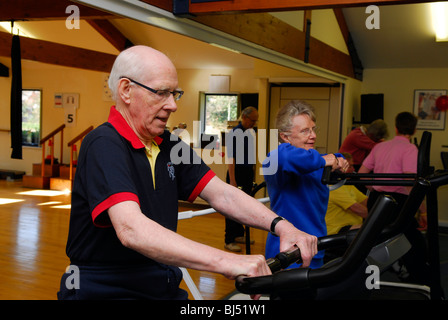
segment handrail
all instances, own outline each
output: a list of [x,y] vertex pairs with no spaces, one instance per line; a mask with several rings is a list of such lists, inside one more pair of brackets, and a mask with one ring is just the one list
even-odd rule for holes
[[70,171],[69,175],[70,181],[73,181],[73,175],[74,159],[73,155],[76,150],[76,144],[79,140],[81,144],[82,142],[82,140],[86,134],[93,130],[93,129],[95,127],[91,126],[89,127],[77,136],[67,143],[70,148]]
[[42,156],[41,173],[41,177],[44,177],[45,171],[45,144],[47,140],[49,141],[50,151],[51,166],[53,166],[54,162],[54,137],[57,133],[61,132],[61,137],[60,142],[61,140],[60,155],[60,164],[62,164],[63,154],[63,129],[65,128],[65,124],[63,124],[48,134],[43,138],[39,141],[42,146]]
[[67,125],[63,124],[48,134],[43,138],[40,140],[40,144],[42,144],[44,143],[52,137],[56,135],[59,131],[62,131],[65,127]]

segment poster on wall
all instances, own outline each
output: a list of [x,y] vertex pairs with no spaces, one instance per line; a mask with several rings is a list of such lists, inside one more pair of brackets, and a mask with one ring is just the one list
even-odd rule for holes
[[447,91],[445,90],[415,90],[414,97],[414,113],[418,118],[417,129],[428,130],[444,130],[445,126],[445,112],[440,111],[436,106],[436,102],[437,98],[443,95],[446,95]]

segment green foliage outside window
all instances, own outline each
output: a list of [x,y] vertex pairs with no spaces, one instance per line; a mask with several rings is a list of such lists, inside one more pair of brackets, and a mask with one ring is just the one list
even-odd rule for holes
[[22,93],[22,144],[28,146],[38,146],[40,141],[41,114],[41,90],[23,90]]
[[226,131],[227,127],[227,121],[237,120],[238,114],[238,95],[222,94],[207,94],[205,104],[205,133],[210,134]]

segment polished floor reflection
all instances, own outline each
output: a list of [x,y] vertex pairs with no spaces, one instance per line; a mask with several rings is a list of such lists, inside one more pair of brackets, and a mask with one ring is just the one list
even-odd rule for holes
[[[21,182],[0,180],[0,300],[55,300],[58,289],[60,277],[70,262],[65,254],[65,246],[68,230],[70,199],[70,194],[62,192],[35,190],[22,187]],[[217,213],[213,213],[179,221],[179,233],[192,239],[220,249],[224,247],[224,218]],[[192,270],[187,270],[193,281],[194,285],[203,299],[214,300],[223,298],[234,290],[234,282],[220,275]],[[257,254],[263,254],[266,232],[251,229],[251,235],[255,242],[251,247],[251,252]],[[184,281],[181,286],[189,291],[188,285]],[[190,208],[182,208],[179,210],[198,210]],[[241,254],[245,254],[244,246]],[[189,299],[193,299],[192,293]]]

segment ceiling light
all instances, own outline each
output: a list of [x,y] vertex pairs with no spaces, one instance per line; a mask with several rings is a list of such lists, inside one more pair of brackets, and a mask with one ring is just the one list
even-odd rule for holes
[[431,3],[431,7],[432,23],[436,38],[436,42],[448,41],[448,25],[447,21],[448,17],[448,2],[434,2],[436,3]]

